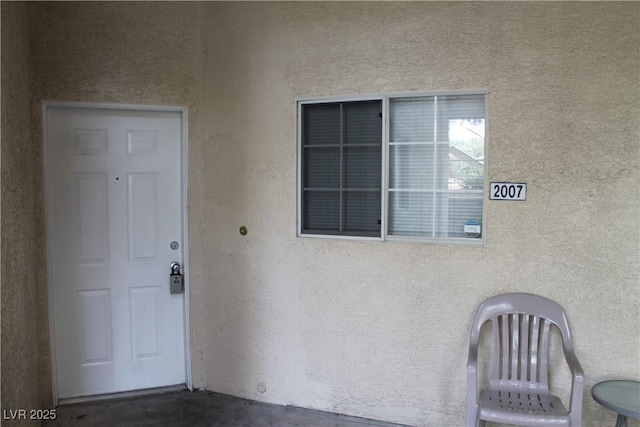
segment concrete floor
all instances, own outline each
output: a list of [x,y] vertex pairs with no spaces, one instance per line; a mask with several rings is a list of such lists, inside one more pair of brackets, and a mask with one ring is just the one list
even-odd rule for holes
[[205,391],[191,392],[184,390],[157,394],[64,405],[57,408],[57,418],[53,421],[46,421],[42,425],[48,427],[84,426],[99,427],[142,426],[167,427],[196,427],[200,426],[215,427],[237,426],[258,427],[266,426],[335,427],[360,427],[365,426],[388,427],[396,427],[401,425],[287,406],[272,405]]

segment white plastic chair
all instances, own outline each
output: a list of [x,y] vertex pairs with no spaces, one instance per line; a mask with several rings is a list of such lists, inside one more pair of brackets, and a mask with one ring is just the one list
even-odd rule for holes
[[[575,355],[567,319],[563,308],[551,300],[535,295],[515,293],[496,296],[487,300],[478,308],[471,332],[467,369],[467,427],[484,426],[486,421],[527,426],[581,426],[584,373]],[[549,332],[551,324],[556,325],[561,333],[565,359],[571,372],[572,384],[569,412],[558,397],[550,394],[548,383],[548,371],[547,367]],[[481,390],[478,395],[477,384],[478,349],[481,327],[487,320],[492,322],[494,357],[488,389]]]

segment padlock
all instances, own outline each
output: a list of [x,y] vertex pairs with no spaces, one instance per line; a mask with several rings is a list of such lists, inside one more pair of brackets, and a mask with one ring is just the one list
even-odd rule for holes
[[180,271],[180,264],[175,261],[171,263],[170,286],[170,294],[180,294],[184,293],[184,283],[183,276]]

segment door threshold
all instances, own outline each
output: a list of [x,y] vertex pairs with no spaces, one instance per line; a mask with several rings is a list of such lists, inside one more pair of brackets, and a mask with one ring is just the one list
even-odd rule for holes
[[186,390],[189,388],[184,384],[180,384],[178,385],[170,386],[146,389],[122,392],[87,396],[59,399],[58,404],[59,406],[72,404],[118,399],[165,393]]

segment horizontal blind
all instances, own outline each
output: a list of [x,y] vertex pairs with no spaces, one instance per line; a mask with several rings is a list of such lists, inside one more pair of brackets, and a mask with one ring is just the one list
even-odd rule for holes
[[464,225],[471,222],[482,223],[484,170],[484,95],[450,95],[444,96],[392,98],[389,104],[389,155],[388,234],[398,236],[440,237],[449,238],[480,237],[465,235]]
[[381,202],[381,174],[382,132],[381,101],[359,101],[312,104],[302,104],[302,172],[302,232],[309,233],[337,235],[380,236]]

